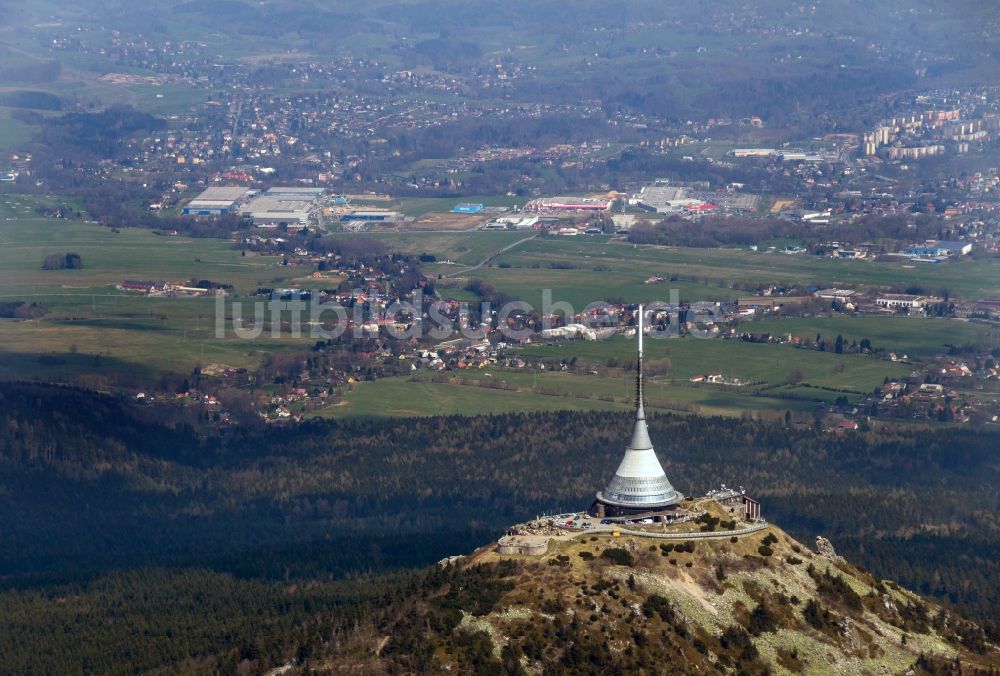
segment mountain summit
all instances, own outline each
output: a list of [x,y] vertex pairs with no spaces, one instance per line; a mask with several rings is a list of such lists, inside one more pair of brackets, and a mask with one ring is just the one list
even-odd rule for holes
[[875,674],[974,673],[1000,666],[1000,649],[986,640],[980,627],[888,581],[877,579],[838,557],[830,542],[820,538],[814,551],[773,525],[747,536],[670,542],[612,532],[551,541],[542,556],[502,555],[492,546],[443,561],[407,598],[390,604],[338,646],[325,668],[368,673],[720,673],[806,673]]

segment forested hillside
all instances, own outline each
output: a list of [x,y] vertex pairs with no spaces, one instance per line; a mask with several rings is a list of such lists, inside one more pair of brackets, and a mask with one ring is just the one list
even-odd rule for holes
[[[69,581],[115,568],[197,565],[254,579],[314,579],[421,565],[484,543],[510,524],[542,512],[584,507],[615,467],[629,430],[628,415],[609,413],[558,413],[381,421],[315,422],[281,430],[245,430],[217,435],[146,420],[126,402],[79,390],[35,385],[0,385],[0,568],[9,587]],[[841,552],[883,576],[950,603],[996,632],[1000,597],[990,581],[998,574],[997,469],[995,454],[1000,435],[972,430],[919,428],[835,436],[766,422],[689,416],[651,417],[651,433],[669,477],[685,494],[698,495],[722,482],[742,486],[763,501],[765,516],[805,541],[818,533],[831,537]]]

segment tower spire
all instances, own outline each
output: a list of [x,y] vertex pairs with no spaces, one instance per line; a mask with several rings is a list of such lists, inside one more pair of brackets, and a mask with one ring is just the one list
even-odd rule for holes
[[667,478],[657,457],[650,439],[644,412],[643,375],[644,307],[639,304],[637,369],[636,382],[636,416],[632,436],[618,469],[603,491],[597,493],[595,502],[591,508],[591,514],[623,516],[631,514],[647,514],[652,511],[672,508],[683,500],[683,495],[674,489]]
[[643,323],[644,308],[640,303],[638,313],[638,355],[637,359],[636,404],[637,420],[644,420],[643,381]]

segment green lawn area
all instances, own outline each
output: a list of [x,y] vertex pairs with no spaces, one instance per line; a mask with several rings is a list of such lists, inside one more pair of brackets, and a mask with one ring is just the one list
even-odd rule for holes
[[951,319],[907,317],[900,316],[868,317],[836,316],[832,317],[781,319],[765,319],[745,325],[746,330],[757,332],[768,332],[773,335],[790,334],[811,339],[820,334],[832,341],[839,334],[847,341],[858,341],[868,337],[874,347],[912,356],[930,356],[947,352],[947,345],[980,345],[986,349],[1000,346],[1000,332],[974,323]]
[[135,97],[135,108],[153,115],[164,116],[185,112],[205,102],[210,94],[205,88],[182,84],[167,84],[158,86],[152,85],[133,85],[126,87]]

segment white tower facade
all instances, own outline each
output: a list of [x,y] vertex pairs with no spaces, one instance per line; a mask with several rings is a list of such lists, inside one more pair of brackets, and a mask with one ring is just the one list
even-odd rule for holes
[[680,503],[685,497],[670,484],[657,457],[649,436],[644,412],[642,363],[643,357],[643,308],[640,304],[638,323],[638,350],[636,396],[636,417],[631,440],[626,449],[625,454],[614,475],[603,490],[598,492],[591,512],[612,515],[624,515],[651,512],[672,507]]

